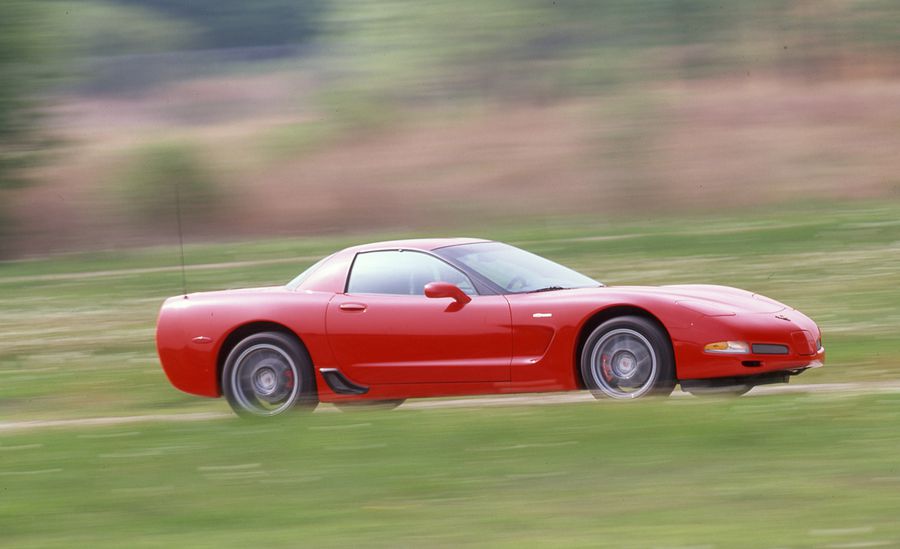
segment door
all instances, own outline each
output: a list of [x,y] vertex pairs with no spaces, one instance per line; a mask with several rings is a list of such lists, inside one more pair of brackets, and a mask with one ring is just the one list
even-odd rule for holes
[[[365,385],[417,383],[509,381],[512,346],[509,304],[503,296],[477,294],[470,280],[460,271],[435,256],[419,251],[392,250],[365,252],[357,255],[350,272],[346,293],[336,295],[329,304],[326,319],[328,338],[341,371],[352,381]],[[424,285],[437,281],[454,283],[473,299],[463,305],[451,298],[429,298],[424,295]]]

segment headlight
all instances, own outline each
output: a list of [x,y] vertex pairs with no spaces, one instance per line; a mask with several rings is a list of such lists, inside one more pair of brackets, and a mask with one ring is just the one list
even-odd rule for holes
[[704,351],[708,353],[735,354],[746,354],[750,352],[750,347],[748,343],[740,341],[722,341],[708,344],[704,347]]

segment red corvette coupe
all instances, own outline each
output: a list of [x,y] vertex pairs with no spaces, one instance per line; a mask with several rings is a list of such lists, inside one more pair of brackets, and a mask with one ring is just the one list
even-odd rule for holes
[[685,391],[743,394],[755,385],[782,382],[825,361],[820,330],[810,318],[774,300],[742,290],[720,286],[609,287],[554,262],[504,243],[473,239],[428,239],[376,243],[344,249],[313,265],[285,286],[189,294],[168,299],[161,309],[156,332],[160,361],[172,385],[185,392],[210,397],[225,396],[234,410],[241,415],[275,415],[295,407],[313,407],[316,403],[397,405],[406,398],[587,389],[598,397],[630,399],[652,394],[668,395],[678,382]]

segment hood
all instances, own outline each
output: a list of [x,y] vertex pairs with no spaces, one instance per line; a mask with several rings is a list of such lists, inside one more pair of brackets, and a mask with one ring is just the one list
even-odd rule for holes
[[733,316],[737,314],[774,314],[789,308],[785,305],[761,295],[736,288],[713,285],[669,285],[656,287],[645,286],[616,286],[589,290],[620,294],[624,297],[637,295],[644,296],[651,296],[667,300],[706,316]]
[[662,291],[670,292],[678,304],[697,311],[708,316],[729,316],[737,313],[750,314],[770,314],[779,312],[786,309],[786,305],[761,295],[732,287],[709,285],[674,285],[660,287]]

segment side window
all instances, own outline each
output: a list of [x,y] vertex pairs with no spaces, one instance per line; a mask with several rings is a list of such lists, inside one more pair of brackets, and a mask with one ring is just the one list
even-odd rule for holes
[[460,271],[441,260],[425,253],[413,251],[380,251],[376,252],[365,252],[357,254],[350,274],[347,293],[397,294],[402,295],[424,295],[424,286],[431,282],[440,281],[456,284],[467,294],[473,295],[477,293],[471,281]]

